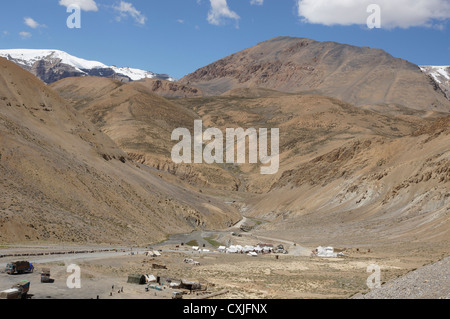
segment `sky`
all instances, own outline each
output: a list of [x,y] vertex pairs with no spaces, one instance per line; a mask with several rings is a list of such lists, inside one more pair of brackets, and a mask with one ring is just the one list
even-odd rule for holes
[[[0,49],[58,49],[83,59],[98,61],[108,65],[127,66],[170,75],[179,78],[226,56],[278,36],[287,36],[307,38],[319,41],[332,41],[349,44],[383,49],[394,56],[408,60],[419,65],[450,65],[450,0],[139,0],[17,0],[13,1],[2,1],[0,5]],[[80,28],[70,28],[67,21],[75,22],[71,5],[77,5],[80,10]]]

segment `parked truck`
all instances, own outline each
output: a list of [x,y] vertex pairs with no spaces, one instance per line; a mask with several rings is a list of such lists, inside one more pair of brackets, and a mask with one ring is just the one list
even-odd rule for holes
[[30,289],[30,282],[28,281],[21,281],[21,282],[13,286],[9,289],[8,290],[0,291],[0,299],[26,299],[29,291]]
[[51,278],[49,277],[51,276],[50,269],[48,268],[43,268],[41,274],[41,283],[49,283],[53,282]]
[[34,267],[30,262],[26,261],[17,261],[19,262],[8,263],[6,267],[6,273],[12,275],[16,274],[31,273],[34,271]]

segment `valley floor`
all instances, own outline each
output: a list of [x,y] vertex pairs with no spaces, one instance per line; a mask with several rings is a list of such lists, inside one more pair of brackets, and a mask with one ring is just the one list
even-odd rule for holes
[[[28,258],[35,266],[36,270],[33,274],[11,276],[0,272],[0,290],[7,289],[21,280],[28,280],[32,283],[30,293],[33,299],[170,299],[173,291],[167,286],[161,291],[150,289],[147,293],[144,285],[136,285],[127,283],[128,274],[150,274],[164,278],[174,278],[199,282],[208,289],[204,292],[184,295],[184,299],[195,299],[217,293],[217,299],[344,299],[356,297],[395,298],[397,295],[369,290],[366,279],[372,274],[367,272],[368,266],[374,264],[380,266],[382,289],[389,287],[393,281],[415,270],[434,263],[448,256],[444,245],[419,244],[365,247],[335,247],[350,256],[346,258],[323,258],[313,257],[308,253],[316,247],[303,247],[284,243],[290,254],[277,256],[273,254],[250,257],[245,254],[230,254],[218,253],[210,243],[214,243],[213,239],[221,242],[230,238],[237,243],[255,243],[261,239],[248,236],[236,237],[224,232],[196,232],[189,234],[176,236],[151,248],[161,251],[161,257],[149,257],[144,254],[149,248],[120,248],[116,251],[87,253],[78,255],[60,255],[0,258],[0,265],[2,272],[7,262]],[[112,247],[65,247],[39,245],[41,246],[0,246],[0,255],[13,252],[18,253],[44,251],[65,251],[81,249],[92,250]],[[449,298],[448,271],[448,262],[438,269],[441,275],[445,273],[440,290],[436,290],[433,296],[424,292],[420,294],[398,295],[401,298]],[[81,267],[81,289],[68,289],[66,282],[68,277],[67,268],[71,263]],[[52,277],[55,281],[51,284],[40,284],[40,270],[47,267],[51,268]],[[431,272],[424,271],[408,281],[409,285],[423,284]],[[201,253],[192,250],[185,239],[204,245],[210,251]],[[196,266],[183,261],[190,258],[201,264]],[[153,269],[152,264],[163,265],[168,269]]]

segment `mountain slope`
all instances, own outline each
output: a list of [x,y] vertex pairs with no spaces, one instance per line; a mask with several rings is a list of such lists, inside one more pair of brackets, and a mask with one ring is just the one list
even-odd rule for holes
[[248,215],[273,221],[260,231],[266,235],[274,235],[279,229],[283,229],[286,238],[312,244],[329,243],[336,245],[350,245],[354,243],[365,243],[369,245],[390,245],[404,242],[415,243],[443,243],[444,248],[450,239],[450,197],[448,192],[450,185],[450,117],[426,123],[412,135],[394,139],[382,137],[352,141],[323,154],[300,160],[292,169],[286,170],[273,185],[270,193],[252,199],[248,204]]
[[70,55],[65,52],[57,50],[42,50],[20,49],[13,49],[9,50],[0,50],[0,57],[3,57],[15,63],[35,75],[46,83],[52,83],[67,77],[94,76],[98,76],[116,79],[127,82],[131,81],[135,81],[148,78],[155,78],[174,81],[167,75],[157,74],[147,71],[125,67],[108,66],[100,62],[86,60]]
[[406,107],[410,109],[444,112],[450,112],[450,103],[442,92],[429,77],[422,73],[419,67],[404,60],[395,58],[382,50],[358,47],[332,42],[319,42],[307,39],[284,37],[278,37],[232,55],[204,67],[181,79],[180,82],[200,88],[208,95],[218,95],[237,88],[253,88],[258,87],[292,93],[299,92],[308,92],[337,98],[357,106],[370,106],[374,105]]
[[[86,116],[101,130],[109,136],[132,158],[140,163],[171,173],[199,187],[206,187],[230,189],[237,189],[238,180],[231,174],[217,166],[181,165],[175,165],[171,158],[171,151],[176,142],[171,142],[171,133],[178,128],[187,128],[193,131],[194,121],[200,117],[195,112],[155,94],[155,83],[157,88],[156,93],[163,94],[164,87],[158,85],[159,80],[148,79],[144,81],[131,82],[126,84],[116,80],[93,77],[67,78],[52,84],[51,87],[64,98],[73,103],[74,107]],[[178,91],[168,90],[167,94],[179,94],[186,95],[193,92],[180,86]],[[162,85],[172,85],[166,82]],[[175,82],[173,86],[179,86]]]
[[40,241],[114,243],[148,243],[163,239],[168,233],[187,232],[197,228],[222,228],[239,219],[237,212],[215,199],[196,192],[187,186],[167,182],[162,178],[164,174],[135,163],[108,137],[58,95],[39,80],[24,70],[0,57],[0,170],[2,174],[0,181],[0,242]]
[[450,66],[422,66],[421,69],[423,72],[431,76],[437,83],[440,87],[446,94],[447,97],[450,101]]

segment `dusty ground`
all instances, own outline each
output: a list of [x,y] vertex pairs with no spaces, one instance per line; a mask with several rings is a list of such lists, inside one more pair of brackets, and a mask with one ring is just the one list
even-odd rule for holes
[[[34,299],[119,299],[170,299],[173,291],[167,287],[161,291],[152,290],[145,292],[145,285],[127,284],[127,274],[151,274],[162,277],[198,281],[211,293],[229,291],[214,298],[223,299],[282,299],[349,298],[357,294],[370,292],[366,284],[368,276],[367,267],[372,264],[380,266],[382,284],[390,282],[414,270],[443,258],[442,247],[411,247],[389,246],[372,248],[370,254],[367,248],[346,248],[345,252],[350,257],[329,259],[307,256],[304,250],[295,257],[292,252],[297,252],[296,247],[285,245],[291,253],[287,255],[279,255],[278,260],[274,254],[255,257],[217,253],[212,246],[205,246],[212,251],[208,253],[193,252],[187,245],[177,247],[173,241],[154,248],[162,250],[162,256],[155,258],[143,256],[144,250],[133,249],[134,255],[129,252],[89,255],[46,258],[29,257],[36,267],[35,273],[18,276],[11,276],[0,272],[0,289],[7,289],[20,280],[29,280],[31,284],[31,294]],[[81,269],[81,289],[68,289],[66,282],[70,274],[66,272],[69,264],[77,264]],[[40,284],[40,270],[45,267],[50,267],[55,282],[51,284]],[[186,257],[199,262],[200,266],[183,263]],[[152,269],[152,264],[164,265],[168,269],[156,270]],[[185,295],[185,299],[202,297],[195,295]],[[0,262],[5,264],[12,258],[3,258]],[[238,239],[249,243],[250,239],[243,237]],[[195,240],[200,234],[194,234],[191,240]]]

